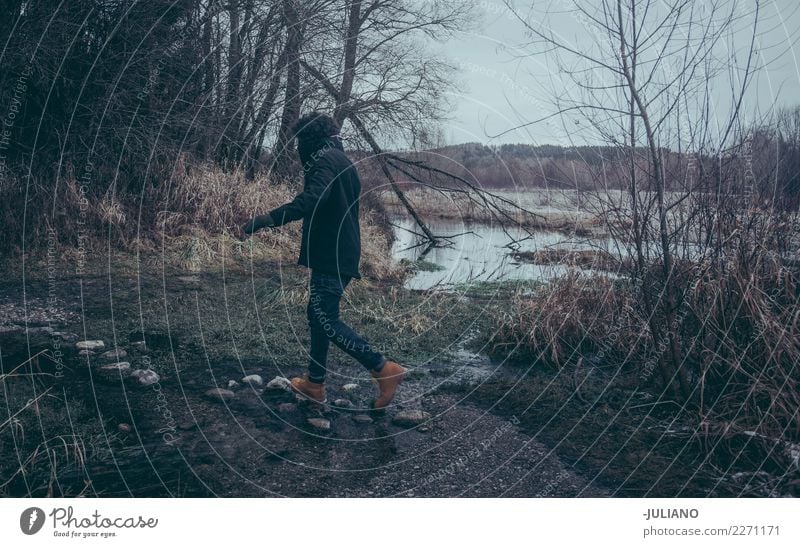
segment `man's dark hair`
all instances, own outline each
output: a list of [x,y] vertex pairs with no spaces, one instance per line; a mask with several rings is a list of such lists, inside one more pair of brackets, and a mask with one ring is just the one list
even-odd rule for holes
[[322,142],[331,137],[339,134],[341,128],[331,116],[315,111],[304,115],[293,125],[293,134],[299,141],[308,142]]

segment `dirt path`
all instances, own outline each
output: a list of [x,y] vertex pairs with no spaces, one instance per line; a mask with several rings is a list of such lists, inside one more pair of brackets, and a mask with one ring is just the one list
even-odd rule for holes
[[[86,495],[207,496],[604,496],[607,492],[587,482],[542,443],[523,432],[516,417],[498,415],[464,402],[460,394],[438,388],[457,383],[465,392],[491,372],[491,363],[460,348],[453,349],[448,363],[405,363],[415,369],[401,388],[394,406],[381,416],[367,411],[375,390],[367,375],[352,363],[341,362],[329,382],[329,405],[322,407],[296,401],[290,392],[264,387],[271,379],[303,372],[301,366],[280,367],[268,359],[224,360],[175,336],[144,332],[145,344],[137,344],[137,332],[85,333],[87,315],[108,313],[102,304],[115,294],[98,281],[82,285],[80,293],[63,289],[72,282],[64,281],[57,292],[62,295],[56,314],[52,305],[45,306],[47,286],[43,282],[26,288],[27,310],[22,310],[19,289],[9,283],[0,292],[5,314],[0,329],[0,345],[4,369],[40,351],[53,349],[53,339],[64,338],[61,376],[47,381],[68,415],[70,405],[76,402],[88,408],[101,432],[99,446],[89,452],[86,468],[66,469],[60,477],[60,491],[69,494],[71,482],[84,482]],[[74,338],[104,338],[107,350],[114,338],[135,370],[158,360],[165,349],[175,362],[173,369],[161,367],[157,383],[142,387],[133,378],[100,376],[97,368],[108,362],[98,355],[78,356]],[[207,395],[209,388],[228,388],[231,379],[239,383],[224,400]],[[35,366],[51,374],[55,365],[48,359],[38,359]],[[242,377],[260,375],[263,385],[241,384]],[[188,366],[178,364],[183,350],[195,356]]]
[[[321,410],[315,405],[297,404],[289,393],[263,394],[249,388],[240,388],[235,399],[223,404],[188,395],[181,404],[178,438],[174,445],[186,462],[216,495],[347,496],[549,496],[602,495],[601,489],[587,488],[584,480],[561,463],[545,446],[518,430],[515,418],[506,419],[461,403],[454,396],[426,393],[418,399],[423,381],[413,379],[404,384],[399,395],[400,405],[379,417],[365,413],[372,386],[364,382],[356,392],[345,393],[333,388],[328,395],[352,402],[353,408]],[[414,427],[396,425],[393,420],[410,408],[426,412],[430,417]],[[307,422],[309,417],[329,421],[330,431],[320,430]]]

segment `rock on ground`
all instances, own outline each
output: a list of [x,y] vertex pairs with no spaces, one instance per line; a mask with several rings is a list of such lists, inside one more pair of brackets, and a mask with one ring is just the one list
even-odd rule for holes
[[118,361],[127,357],[127,352],[123,349],[117,348],[115,349],[109,350],[101,354],[100,358],[110,361]]
[[140,385],[145,386],[150,386],[159,382],[160,378],[156,372],[148,369],[137,369],[132,372],[131,375],[133,377],[137,380]]
[[259,387],[263,386],[263,378],[259,375],[254,374],[243,377],[240,383],[248,385],[252,387]]
[[342,390],[348,393],[355,391],[359,389],[359,385],[354,383],[349,383],[342,386]]
[[115,378],[118,376],[126,377],[130,375],[131,371],[131,365],[127,362],[118,362],[101,366],[97,370],[97,372],[104,377]]
[[105,345],[102,340],[86,340],[77,342],[75,347],[79,350],[95,350],[104,349]]
[[277,376],[268,382],[265,389],[272,390],[278,390],[291,391],[291,383],[287,378]]
[[205,396],[210,399],[218,401],[227,401],[231,400],[235,397],[235,393],[229,390],[220,388],[213,388],[205,391]]
[[397,414],[393,419],[393,424],[404,427],[414,427],[424,423],[430,419],[430,414],[421,410],[404,410]]
[[323,418],[309,418],[306,422],[313,427],[318,430],[328,432],[331,428],[331,424],[330,420]]

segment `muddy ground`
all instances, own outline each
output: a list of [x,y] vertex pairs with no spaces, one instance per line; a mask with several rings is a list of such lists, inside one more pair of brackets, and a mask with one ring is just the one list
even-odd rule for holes
[[[249,273],[115,272],[111,275],[7,278],[0,284],[0,356],[5,379],[0,397],[3,420],[14,418],[2,431],[3,462],[0,471],[3,495],[176,496],[688,496],[765,494],[735,486],[733,466],[723,472],[691,439],[690,426],[646,394],[626,392],[602,364],[577,374],[543,369],[533,363],[485,357],[484,348],[491,334],[491,314],[505,305],[501,295],[424,294],[360,280],[347,290],[343,317],[385,353],[413,369],[391,409],[378,415],[368,409],[375,390],[366,373],[335,348],[330,352],[327,406],[308,405],[284,390],[242,383],[243,376],[260,375],[264,381],[301,374],[305,368],[307,337],[305,322],[306,271],[291,265],[260,264]],[[101,355],[111,348],[123,349],[132,369],[154,370],[159,381],[145,387],[127,375],[103,373],[99,367],[114,361]],[[79,355],[75,342],[102,339],[105,347],[91,355]],[[230,387],[234,395],[225,401],[209,397],[208,389]],[[410,409],[425,412],[416,423],[397,423]]]

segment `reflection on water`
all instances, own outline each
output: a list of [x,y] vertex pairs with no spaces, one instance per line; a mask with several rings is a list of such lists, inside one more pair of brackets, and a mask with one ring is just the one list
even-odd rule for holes
[[[548,280],[564,274],[569,268],[562,265],[538,265],[518,262],[510,254],[512,250],[508,246],[512,239],[521,240],[516,249],[520,251],[535,251],[549,248],[562,249],[611,249],[611,240],[575,240],[559,232],[536,231],[530,238],[525,231],[517,228],[508,228],[508,234],[497,224],[466,224],[456,220],[432,219],[427,222],[433,233],[439,235],[462,234],[452,240],[452,246],[432,248],[424,257],[425,261],[433,263],[442,268],[438,271],[420,271],[406,281],[406,287],[410,289],[428,289],[436,287],[446,288],[455,284],[510,280]],[[396,237],[392,250],[393,257],[397,260],[405,259],[411,261],[417,260],[425,250],[414,233],[420,231],[412,219],[400,217],[391,219]]]

